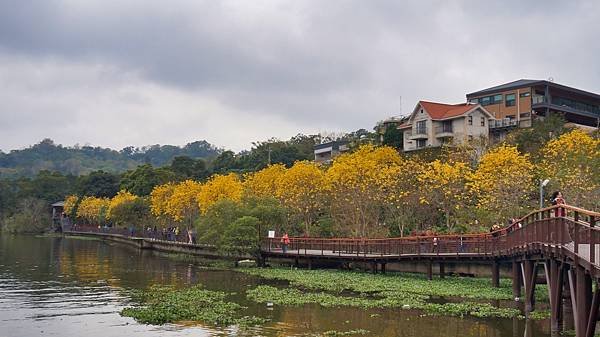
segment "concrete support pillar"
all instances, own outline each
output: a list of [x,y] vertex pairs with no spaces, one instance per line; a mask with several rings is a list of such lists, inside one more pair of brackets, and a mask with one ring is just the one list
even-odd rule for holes
[[445,278],[445,264],[442,262],[440,262],[439,265],[439,273],[441,279]]
[[500,284],[499,263],[495,260],[492,263],[492,286],[494,287],[498,287],[501,285]]
[[518,298],[521,297],[521,286],[522,280],[521,269],[519,263],[513,260],[512,265],[512,289],[514,298]]
[[384,274],[386,273],[386,263],[381,263],[381,273]]

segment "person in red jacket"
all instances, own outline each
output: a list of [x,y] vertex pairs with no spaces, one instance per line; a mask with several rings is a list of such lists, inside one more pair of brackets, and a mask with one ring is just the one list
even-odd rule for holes
[[283,253],[285,253],[287,252],[287,248],[290,243],[290,240],[287,233],[286,233],[282,236],[281,241]]
[[[566,203],[564,198],[561,192],[557,191],[552,194],[552,198],[551,199],[552,205],[565,205]],[[566,212],[564,208],[560,207],[555,209],[555,217],[564,217]]]

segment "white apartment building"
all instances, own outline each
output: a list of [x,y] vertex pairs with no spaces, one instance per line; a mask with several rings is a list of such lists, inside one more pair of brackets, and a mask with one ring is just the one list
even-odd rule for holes
[[421,149],[429,147],[438,147],[444,144],[454,144],[482,137],[488,138],[489,134],[489,120],[495,117],[479,104],[464,103],[458,104],[447,104],[424,101],[420,101],[416,106],[409,118],[407,122],[398,127],[404,132],[404,151],[409,151]]

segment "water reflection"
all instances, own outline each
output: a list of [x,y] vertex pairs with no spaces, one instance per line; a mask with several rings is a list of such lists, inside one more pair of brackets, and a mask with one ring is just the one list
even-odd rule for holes
[[[260,284],[261,280],[236,272],[207,270],[198,263],[187,259],[173,259],[157,253],[99,241],[56,237],[0,236],[0,336],[126,336],[310,336],[330,330],[344,331],[363,329],[370,331],[368,336],[404,336],[408,337],[445,336],[501,337],[506,336],[549,336],[548,321],[535,322],[507,319],[482,319],[422,316],[421,313],[403,310],[362,310],[354,308],[325,309],[317,305],[287,308],[281,307],[270,308],[245,300],[245,290]],[[272,321],[265,326],[248,331],[184,325],[151,326],[138,324],[129,318],[122,317],[117,313],[130,302],[123,290],[144,288],[154,283],[170,284],[180,287],[201,282],[207,289],[234,292],[231,299],[249,308],[243,314],[267,317]]]

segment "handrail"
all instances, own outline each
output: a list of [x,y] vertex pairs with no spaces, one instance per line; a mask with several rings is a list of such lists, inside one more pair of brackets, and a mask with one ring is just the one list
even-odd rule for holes
[[[441,240],[446,239],[459,239],[495,237],[506,234],[511,231],[517,230],[520,228],[514,228],[520,224],[524,227],[526,221],[529,217],[551,211],[558,208],[568,210],[600,219],[600,213],[565,204],[560,205],[555,205],[532,211],[528,213],[520,218],[515,220],[514,223],[509,226],[494,231],[482,233],[458,234],[424,235],[417,235],[404,237],[382,238],[363,238],[359,237],[355,238],[329,238],[307,237],[288,237],[292,241],[313,241],[318,240],[322,241],[351,242],[369,242],[392,241],[414,241],[424,239],[430,239],[437,238]],[[270,240],[280,240],[281,237],[274,237]],[[582,222],[583,225],[589,226],[589,223]]]

